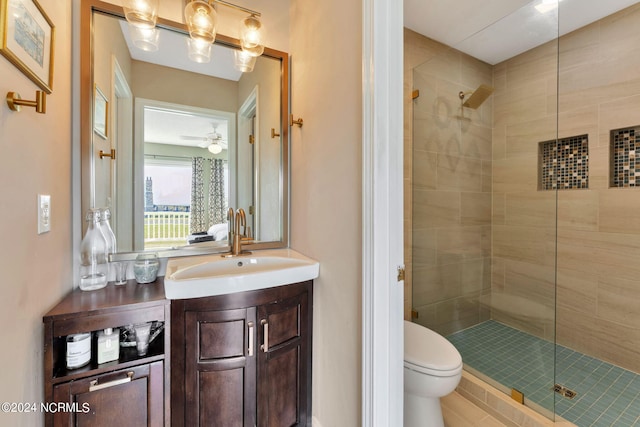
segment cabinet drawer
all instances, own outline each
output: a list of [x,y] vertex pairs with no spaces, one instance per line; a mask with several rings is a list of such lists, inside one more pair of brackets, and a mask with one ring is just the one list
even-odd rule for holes
[[125,426],[162,426],[164,422],[163,397],[163,362],[152,363],[120,370],[97,376],[89,377],[56,385],[53,393],[55,402],[70,403],[75,410],[71,412],[59,412],[54,415],[54,426],[112,426],[116,425]]

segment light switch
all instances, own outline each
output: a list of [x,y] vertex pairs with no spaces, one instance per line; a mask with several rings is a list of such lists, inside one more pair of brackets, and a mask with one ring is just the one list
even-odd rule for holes
[[50,223],[51,207],[50,203],[51,199],[50,195],[42,195],[38,194],[38,234],[42,234],[50,231],[51,224]]

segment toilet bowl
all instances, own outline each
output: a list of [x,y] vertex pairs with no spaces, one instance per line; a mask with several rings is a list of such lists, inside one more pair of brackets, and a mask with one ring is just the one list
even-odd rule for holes
[[404,326],[404,427],[444,427],[443,417],[440,405],[440,398],[454,391],[461,379],[463,365],[461,356],[455,347],[445,338],[433,331],[414,323],[405,321]]

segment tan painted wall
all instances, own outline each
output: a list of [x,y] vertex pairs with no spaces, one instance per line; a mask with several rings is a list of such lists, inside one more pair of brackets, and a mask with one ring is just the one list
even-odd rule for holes
[[[4,367],[0,376],[0,402],[43,402],[43,334],[42,317],[72,286],[71,207],[71,2],[52,0],[40,0],[40,4],[56,26],[53,92],[47,99],[47,114],[37,114],[33,108],[26,108],[20,113],[10,111],[4,101],[0,106],[0,205],[0,234],[4,243],[0,250],[2,281],[0,288],[0,320],[2,327],[3,350],[0,354],[0,364]],[[4,57],[0,57],[0,92],[3,98],[9,90],[19,92],[24,99],[34,99],[37,87]],[[51,232],[37,236],[36,198],[38,193],[51,195]],[[0,413],[0,425],[23,426],[41,425],[44,417],[40,412],[28,414]]]
[[135,97],[217,110],[221,111],[236,112],[238,107],[237,102],[237,94],[238,86],[237,82],[198,74],[134,60],[132,68],[132,82],[131,86]]
[[313,414],[324,427],[361,425],[361,268],[362,134],[361,33],[362,12],[360,2],[328,0],[321,2],[292,1],[290,9],[292,74],[292,114],[305,120],[303,127],[291,126],[291,247],[320,261],[320,276],[314,284],[313,378]]

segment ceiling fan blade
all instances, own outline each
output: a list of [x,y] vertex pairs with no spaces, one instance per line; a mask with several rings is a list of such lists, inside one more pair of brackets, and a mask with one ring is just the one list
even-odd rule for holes
[[181,134],[180,139],[187,140],[198,140],[207,141],[207,139],[206,137],[196,136],[192,136],[182,135]]

